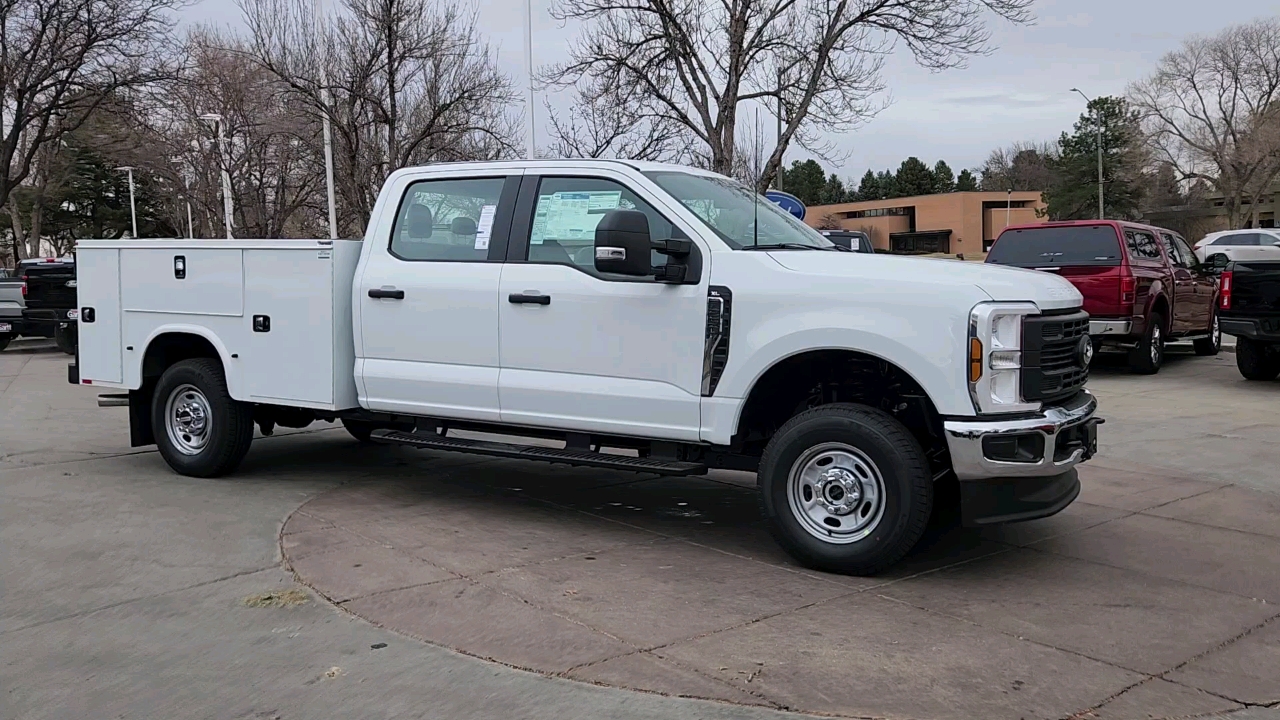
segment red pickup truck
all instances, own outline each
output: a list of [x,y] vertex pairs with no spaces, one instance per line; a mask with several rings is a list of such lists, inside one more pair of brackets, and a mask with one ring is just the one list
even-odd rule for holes
[[1186,241],[1174,231],[1146,225],[1116,221],[1071,221],[1007,227],[990,248],[985,262],[1057,273],[1074,284],[1084,297],[1084,308],[1090,315],[1090,333],[1096,350],[1110,346],[1128,350],[1131,369],[1140,374],[1154,374],[1162,366],[1166,341],[1192,341],[1197,355],[1216,355],[1222,343],[1215,307],[1219,289],[1218,272],[1210,265],[1200,264]]

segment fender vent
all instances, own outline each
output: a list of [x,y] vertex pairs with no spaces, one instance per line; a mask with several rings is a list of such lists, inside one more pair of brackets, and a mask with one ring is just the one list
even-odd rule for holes
[[730,340],[732,294],[727,287],[712,285],[709,289],[704,354],[704,363],[701,392],[702,396],[709,397],[713,395],[727,362]]

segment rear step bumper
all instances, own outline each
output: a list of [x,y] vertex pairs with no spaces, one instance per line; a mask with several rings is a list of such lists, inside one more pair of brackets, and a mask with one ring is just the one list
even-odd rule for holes
[[707,466],[701,463],[607,454],[583,450],[560,449],[457,438],[444,437],[434,433],[418,433],[393,430],[380,430],[372,432],[372,438],[379,441],[420,448],[530,460],[643,472],[675,476],[701,475],[707,473]]

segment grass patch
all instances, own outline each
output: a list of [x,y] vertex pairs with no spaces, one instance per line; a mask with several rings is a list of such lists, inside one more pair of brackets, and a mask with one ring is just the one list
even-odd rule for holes
[[242,604],[247,607],[260,608],[283,608],[299,606],[308,602],[309,598],[305,592],[297,589],[264,592],[248,596],[242,600]]

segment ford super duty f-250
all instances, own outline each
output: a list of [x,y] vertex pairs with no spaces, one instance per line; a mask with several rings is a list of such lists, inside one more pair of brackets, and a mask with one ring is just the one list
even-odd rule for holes
[[[975,264],[846,252],[737,182],[701,170],[646,163],[579,160],[447,164],[395,171],[382,189],[363,240],[94,240],[78,244],[79,350],[71,382],[127,391],[133,445],[153,444],[176,472],[205,478],[232,471],[248,450],[255,431],[340,420],[360,440],[675,475],[730,468],[757,472],[762,508],[777,540],[799,560],[817,568],[860,574],[878,572],[900,559],[922,535],[941,483],[958,484],[961,518],[972,525],[1032,519],[1058,513],[1080,492],[1075,466],[1096,452],[1096,400],[1085,390],[1091,348],[1081,295],[1068,281],[1045,273]],[[468,430],[513,436],[510,444],[477,439]]]

